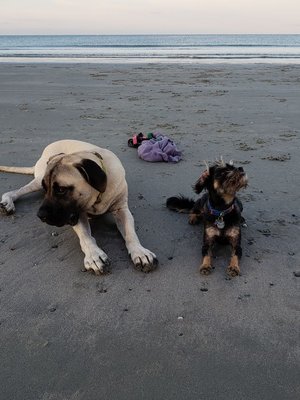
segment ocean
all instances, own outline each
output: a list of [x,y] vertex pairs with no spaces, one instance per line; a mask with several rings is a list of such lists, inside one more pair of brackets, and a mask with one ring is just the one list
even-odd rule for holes
[[0,62],[92,62],[97,63],[112,62],[131,63],[136,62],[203,63],[229,62],[239,63],[243,62],[300,63],[300,35],[256,35],[251,35],[57,35],[31,35],[22,36],[16,35],[0,35]]

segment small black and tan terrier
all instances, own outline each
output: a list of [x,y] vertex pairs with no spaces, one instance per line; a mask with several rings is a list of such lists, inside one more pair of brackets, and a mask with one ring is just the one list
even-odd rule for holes
[[246,187],[248,182],[248,178],[242,167],[235,167],[232,162],[226,164],[222,159],[213,165],[203,172],[193,187],[195,192],[199,194],[205,189],[208,191],[200,198],[196,201],[182,196],[168,198],[166,204],[169,209],[179,212],[189,212],[189,223],[195,224],[202,220],[204,221],[204,228],[202,252],[203,259],[200,268],[200,273],[207,275],[212,271],[212,248],[215,242],[228,243],[232,246],[232,252],[230,262],[226,271],[229,276],[233,277],[240,274],[239,260],[242,256],[241,239],[241,225],[244,221],[241,213],[243,209],[241,201],[236,197],[236,193],[241,189]]

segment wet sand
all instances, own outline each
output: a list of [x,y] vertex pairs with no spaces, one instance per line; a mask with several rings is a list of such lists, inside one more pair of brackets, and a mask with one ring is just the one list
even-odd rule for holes
[[[82,272],[83,259],[78,240],[70,227],[54,228],[41,223],[35,215],[43,195],[30,195],[16,203],[16,215],[0,217],[0,374],[1,398],[8,400],[118,399],[295,400],[300,392],[299,305],[299,203],[300,65],[110,65],[0,64],[0,71],[0,165],[32,166],[46,145],[55,140],[69,138],[91,142],[116,152],[126,168],[129,188],[130,207],[134,215],[138,234],[143,244],[158,255],[160,267],[150,275],[134,271],[124,244],[110,216],[92,222],[93,235],[112,260],[112,274],[100,277]],[[204,168],[204,160],[211,162],[220,156],[244,167],[249,177],[249,187],[240,194],[248,227],[243,229],[241,276],[228,281],[225,275],[230,253],[227,247],[216,247],[213,273],[207,277],[200,276],[202,226],[189,226],[186,215],[172,213],[164,207],[166,198],[179,193],[193,197],[192,186]],[[134,133],[156,131],[170,136],[184,152],[179,164],[148,163],[138,159],[136,150],[127,147],[127,139]],[[0,194],[29,182],[28,176],[0,173]]]

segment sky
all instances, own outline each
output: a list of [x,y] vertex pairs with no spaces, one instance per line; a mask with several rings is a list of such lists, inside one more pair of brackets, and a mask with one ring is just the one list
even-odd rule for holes
[[300,34],[300,0],[0,0],[0,34],[156,34],[205,34],[216,33],[223,34],[263,33]]

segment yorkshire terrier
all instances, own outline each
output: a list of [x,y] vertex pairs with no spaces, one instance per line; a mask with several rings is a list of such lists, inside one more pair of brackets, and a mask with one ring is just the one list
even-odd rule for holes
[[248,182],[248,178],[242,167],[235,167],[232,162],[226,164],[222,159],[203,172],[193,187],[195,192],[199,195],[205,188],[207,192],[200,198],[196,201],[181,196],[168,198],[166,204],[169,209],[179,212],[189,212],[189,224],[195,224],[202,220],[204,221],[204,228],[202,252],[203,259],[200,268],[200,273],[206,275],[210,274],[212,270],[212,248],[215,242],[228,243],[231,245],[232,249],[231,259],[226,271],[229,276],[233,277],[240,274],[239,260],[242,256],[241,239],[241,224],[245,222],[241,214],[243,209],[241,201],[236,197],[236,193],[241,189],[246,187]]

